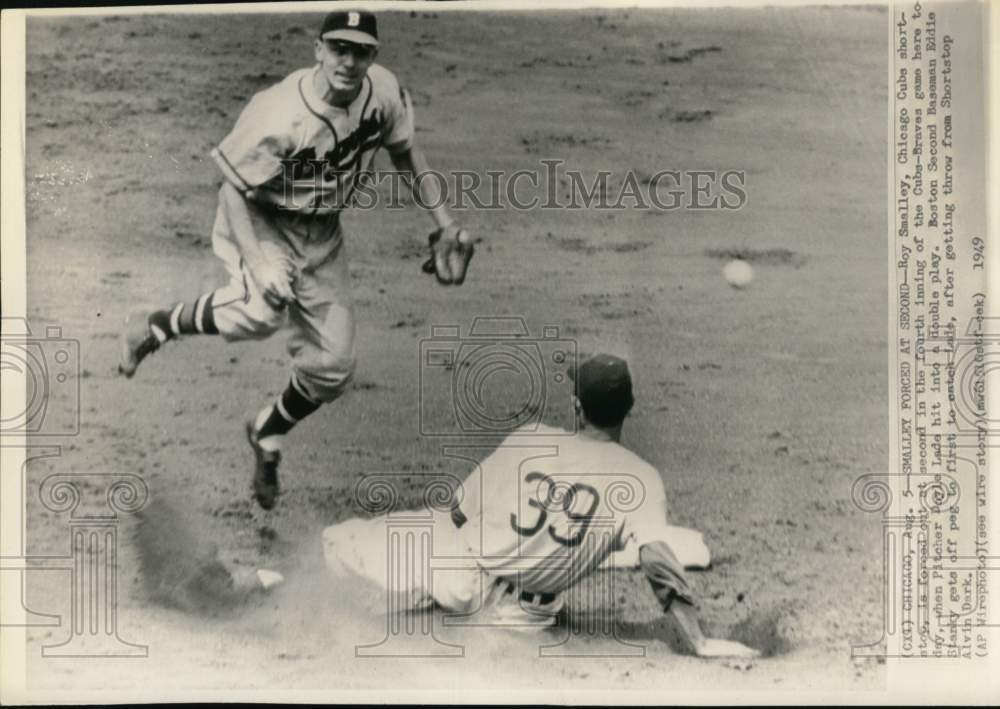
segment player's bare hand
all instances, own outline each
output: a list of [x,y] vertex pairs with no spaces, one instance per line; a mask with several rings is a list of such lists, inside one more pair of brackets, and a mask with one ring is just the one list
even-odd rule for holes
[[431,255],[423,265],[423,272],[430,274],[435,274],[439,283],[443,285],[460,285],[464,282],[470,262],[474,254],[475,246],[480,240],[473,237],[465,230],[455,224],[451,224],[432,233],[429,238]]
[[760,656],[760,651],[735,641],[710,638],[705,638],[695,646],[695,654],[702,658],[741,658],[752,659]]
[[250,270],[254,279],[266,302],[272,307],[279,310],[296,299],[292,286],[297,276],[294,268],[289,263],[278,261],[270,261],[258,265]]

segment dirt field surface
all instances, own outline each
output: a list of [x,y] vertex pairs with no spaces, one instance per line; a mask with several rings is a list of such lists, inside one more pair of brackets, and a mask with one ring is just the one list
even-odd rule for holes
[[[416,208],[354,212],[345,216],[357,319],[359,367],[350,393],[298,426],[286,449],[280,505],[265,513],[252,502],[243,420],[283,389],[288,375],[284,337],[232,346],[212,338],[189,338],[154,355],[131,381],[115,375],[118,328],[130,308],[186,300],[224,281],[209,242],[220,176],[208,156],[252,94],[312,60],[312,37],[322,15],[143,16],[31,19],[27,39],[28,303],[32,328],[56,325],[81,344],[81,431],[60,441],[61,453],[28,466],[28,553],[68,554],[67,516],[40,505],[37,486],[50,473],[137,473],[155,496],[169,496],[189,512],[199,539],[214,541],[236,568],[278,568],[289,580],[278,594],[236,615],[202,617],[162,608],[145,595],[130,542],[130,518],[122,517],[118,559],[118,634],[149,649],[148,659],[43,659],[40,648],[66,639],[69,626],[28,629],[29,686],[39,691],[117,689],[133,697],[182,698],[202,690],[275,690],[288,700],[306,691],[375,690],[414,700],[418,689],[460,701],[459,690],[525,690],[548,702],[642,691],[663,702],[675,691],[731,691],[732,701],[753,700],[756,691],[876,690],[884,684],[884,665],[850,659],[850,645],[877,641],[882,627],[878,519],[855,508],[849,491],[857,476],[884,469],[886,458],[885,13],[876,9],[394,13],[381,16],[381,63],[394,70],[415,96],[419,142],[437,169],[515,170],[551,156],[584,171],[745,169],[748,201],[742,210],[468,210],[459,219],[486,240],[463,289],[441,289],[419,269],[430,220]],[[468,473],[417,428],[419,343],[436,323],[469,326],[475,316],[522,316],[534,334],[551,324],[586,352],[611,344],[628,353],[638,396],[623,442],[662,471],[674,523],[703,530],[715,558],[711,570],[691,575],[710,629],[759,644],[771,654],[752,663],[706,662],[678,654],[641,576],[621,571],[619,638],[645,648],[643,658],[539,659],[539,639],[502,631],[441,629],[441,639],[465,645],[464,659],[357,659],[354,645],[377,643],[385,633],[385,615],[361,589],[332,586],[321,567],[318,532],[326,524],[365,514],[352,493],[362,474],[375,471],[412,471],[407,496],[418,502],[424,476],[440,471]],[[28,607],[69,617],[69,574],[29,574]],[[733,252],[750,259],[757,277],[747,290],[729,288],[720,270]],[[590,640],[583,647],[612,656],[619,643]],[[83,506],[105,504],[97,485],[84,490]],[[577,617],[600,610],[575,606]]]

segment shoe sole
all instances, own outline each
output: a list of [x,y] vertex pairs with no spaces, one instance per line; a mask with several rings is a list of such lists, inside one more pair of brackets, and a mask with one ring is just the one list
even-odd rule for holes
[[118,366],[118,372],[128,378],[132,378],[137,370],[137,364],[132,364],[132,350],[128,342],[128,338],[131,315],[126,316],[123,329],[119,339],[120,349],[120,360]]
[[141,361],[135,358],[133,349],[129,343],[129,339],[130,327],[134,317],[138,316],[144,319],[149,317],[148,311],[135,311],[128,314],[125,319],[123,328],[119,339],[120,349],[120,360],[118,366],[118,372],[128,378],[132,378],[136,372]]
[[252,421],[246,422],[246,432],[248,441],[253,451],[255,458],[255,467],[253,481],[254,498],[261,508],[269,511],[275,507],[279,491],[276,486],[275,491],[269,500],[262,499],[261,494],[257,488],[258,470],[264,465],[263,456],[263,451],[255,440],[254,433],[254,426]]

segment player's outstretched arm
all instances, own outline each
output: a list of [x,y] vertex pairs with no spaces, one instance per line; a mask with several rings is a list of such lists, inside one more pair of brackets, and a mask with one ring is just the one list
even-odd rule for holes
[[676,598],[671,604],[668,612],[672,617],[696,656],[704,658],[734,657],[743,658],[754,658],[760,655],[759,651],[735,641],[705,637],[700,628],[697,611],[694,606]]
[[705,658],[720,657],[758,657],[760,652],[738,642],[705,637],[700,627],[694,596],[683,574],[683,568],[666,542],[656,541],[640,546],[640,564],[665,611],[674,621],[683,637],[696,656]]
[[430,173],[430,168],[422,151],[415,147],[410,147],[400,151],[390,152],[390,158],[394,166],[406,179],[412,190],[415,201],[429,211],[437,227],[443,230],[453,226],[454,222],[444,202],[439,181],[435,179],[422,178],[418,179],[417,176]]
[[430,173],[430,169],[422,152],[412,146],[398,151],[390,151],[390,156],[394,165],[409,181],[416,201],[430,212],[438,228],[430,236],[431,256],[423,265],[423,272],[436,275],[438,282],[443,285],[462,285],[478,241],[454,222],[442,198],[440,183],[435,179],[428,179],[420,176]]

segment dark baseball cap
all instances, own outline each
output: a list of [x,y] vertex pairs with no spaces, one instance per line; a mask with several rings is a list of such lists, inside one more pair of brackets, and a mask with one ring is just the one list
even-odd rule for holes
[[341,40],[355,43],[375,46],[379,46],[376,18],[372,12],[356,10],[358,11],[335,11],[328,14],[323,23],[320,33],[320,38],[324,40]]
[[590,422],[599,426],[614,426],[620,424],[631,409],[634,403],[631,376],[626,361],[611,354],[595,354],[569,371],[570,377],[576,382],[577,394],[586,417]]

